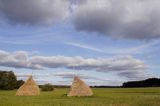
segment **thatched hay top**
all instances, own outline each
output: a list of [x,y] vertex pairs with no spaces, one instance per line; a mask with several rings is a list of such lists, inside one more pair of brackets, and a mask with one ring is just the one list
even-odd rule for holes
[[28,96],[39,95],[40,94],[40,90],[38,86],[34,80],[33,79],[31,75],[26,82],[19,88],[16,94],[16,96]]
[[81,80],[78,76],[76,76],[73,81],[72,85],[69,92],[67,96],[92,96],[93,94],[93,93],[90,87],[86,84],[85,83],[85,82]]

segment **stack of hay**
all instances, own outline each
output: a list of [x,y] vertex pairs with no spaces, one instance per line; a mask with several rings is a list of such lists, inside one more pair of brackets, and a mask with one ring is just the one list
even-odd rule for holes
[[40,94],[40,90],[38,86],[34,80],[33,79],[31,75],[28,80],[19,88],[16,94],[16,96],[28,96],[39,95]]
[[67,96],[92,96],[93,94],[93,93],[90,87],[86,84],[85,83],[85,82],[81,80],[77,75],[76,77],[75,77],[69,92]]

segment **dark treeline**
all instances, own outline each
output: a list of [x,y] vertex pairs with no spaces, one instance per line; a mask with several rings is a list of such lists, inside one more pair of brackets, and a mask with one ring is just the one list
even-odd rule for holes
[[19,88],[24,82],[23,80],[17,80],[16,76],[15,76],[14,72],[10,71],[0,71],[0,89],[3,90],[11,90]]
[[55,88],[70,88],[70,86],[68,85],[54,85]]
[[91,88],[120,88],[122,86],[91,86]]
[[160,79],[158,78],[150,78],[145,80],[139,81],[131,81],[123,83],[122,87],[160,87]]

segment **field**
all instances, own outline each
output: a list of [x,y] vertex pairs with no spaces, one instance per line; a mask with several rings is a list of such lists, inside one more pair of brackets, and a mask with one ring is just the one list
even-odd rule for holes
[[55,91],[49,92],[42,92],[40,96],[21,97],[15,96],[14,97],[16,90],[12,91],[0,91],[0,106],[160,106],[160,88],[95,88],[93,89],[94,93],[94,96],[92,97],[67,97],[66,94],[68,91],[68,89],[56,89]]

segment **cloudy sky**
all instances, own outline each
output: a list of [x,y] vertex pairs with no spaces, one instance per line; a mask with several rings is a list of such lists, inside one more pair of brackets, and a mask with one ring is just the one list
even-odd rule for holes
[[26,80],[29,75],[33,74],[35,80],[40,84],[48,83],[59,84],[70,84],[75,75],[79,76],[90,85],[121,85],[124,81],[140,80],[152,77],[160,77],[160,62],[159,58],[160,50],[160,5],[160,0],[0,0],[0,70],[13,70],[16,74],[18,78]]

